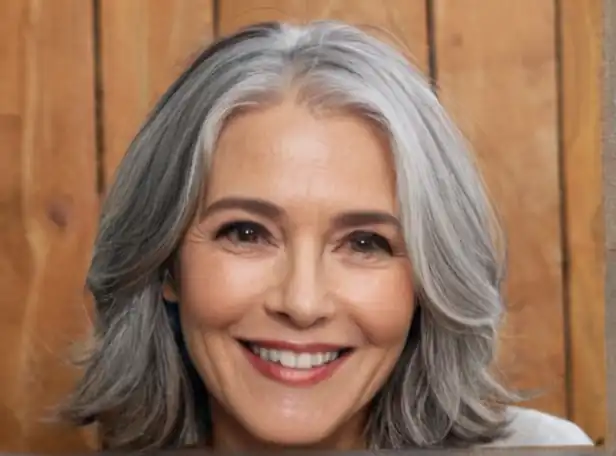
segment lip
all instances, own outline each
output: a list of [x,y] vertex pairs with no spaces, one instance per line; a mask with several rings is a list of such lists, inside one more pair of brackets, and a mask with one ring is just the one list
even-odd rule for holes
[[266,349],[285,350],[304,353],[315,353],[339,351],[350,348],[349,346],[321,343],[298,343],[286,341],[255,339],[244,339],[239,342],[257,345]]
[[[243,343],[239,343],[241,350],[244,354],[251,365],[258,373],[271,380],[288,386],[305,388],[314,386],[325,381],[334,375],[338,368],[348,360],[352,353],[352,350],[347,351],[334,360],[324,365],[307,369],[298,369],[285,367],[278,363],[264,360],[253,352],[250,348]],[[284,350],[285,349],[298,352],[309,353],[333,351],[340,350],[345,347],[326,344],[297,344],[288,342],[274,341],[250,341],[251,344],[255,344],[265,348]]]

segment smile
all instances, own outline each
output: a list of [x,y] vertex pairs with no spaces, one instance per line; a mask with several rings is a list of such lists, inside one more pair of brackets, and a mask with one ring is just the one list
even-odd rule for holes
[[320,345],[297,345],[281,342],[264,342],[240,341],[245,353],[253,367],[264,376],[272,380],[293,386],[312,386],[329,378],[342,363],[348,359],[353,349]]
[[278,363],[285,367],[300,369],[308,369],[326,364],[338,358],[342,352],[339,351],[316,353],[295,353],[291,351],[283,351],[272,349],[263,348],[256,345],[250,345],[251,350],[263,360]]

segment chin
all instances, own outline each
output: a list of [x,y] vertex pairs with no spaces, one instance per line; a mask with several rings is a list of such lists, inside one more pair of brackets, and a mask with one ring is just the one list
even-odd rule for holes
[[336,426],[324,426],[324,423],[320,423],[316,420],[308,425],[304,423],[293,423],[288,420],[284,421],[268,422],[264,419],[261,423],[252,423],[247,428],[254,438],[269,445],[285,447],[306,448],[310,448],[319,447],[325,444],[336,431]]

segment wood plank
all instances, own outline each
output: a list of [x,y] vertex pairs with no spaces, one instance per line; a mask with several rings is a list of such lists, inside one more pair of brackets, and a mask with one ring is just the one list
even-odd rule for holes
[[21,108],[22,78],[22,68],[20,64],[22,59],[23,47],[22,41],[17,39],[19,35],[23,10],[23,5],[18,1],[16,2],[3,2],[0,5],[0,32],[3,37],[9,38],[0,40],[0,114],[18,114]]
[[[21,435],[22,421],[19,416],[21,403],[17,400],[20,386],[14,374],[20,370],[19,354],[22,349],[19,345],[24,319],[24,309],[16,304],[27,300],[27,290],[23,278],[30,276],[32,268],[31,256],[22,254],[28,244],[24,230],[19,194],[21,161],[20,153],[21,120],[18,115],[0,115],[0,142],[5,153],[0,154],[0,167],[1,171],[0,186],[0,247],[4,253],[0,259],[0,283],[6,287],[0,305],[0,343],[3,348],[0,358],[0,451],[17,451],[21,449],[15,439]],[[2,60],[0,60],[0,68],[5,68]],[[0,99],[0,106],[5,107],[3,103],[4,99]]]
[[302,22],[321,19],[332,19],[345,21],[355,25],[380,28],[381,37],[397,45],[408,53],[411,60],[421,69],[427,73],[428,61],[427,27],[425,0],[385,0],[378,2],[371,0],[354,0],[351,4],[345,0],[257,0],[220,0],[218,30],[224,35],[250,23],[276,20],[294,22]]
[[91,2],[79,0],[57,0],[52,3],[32,0],[13,0],[0,5],[0,82],[0,141],[5,148],[0,157],[0,243],[3,253],[0,263],[0,286],[4,290],[0,306],[0,338],[3,347],[0,364],[0,451],[77,451],[89,448],[92,442],[89,433],[43,422],[51,410],[72,387],[76,372],[68,366],[70,344],[83,335],[89,323],[84,308],[83,282],[90,255],[97,207],[92,38],[93,34]]
[[605,270],[603,245],[604,236],[601,171],[601,149],[602,5],[601,0],[560,0],[560,14],[561,40],[560,44],[562,97],[562,142],[567,261],[568,325],[570,361],[570,418],[580,425],[596,442],[604,440],[606,430],[605,312],[604,276]]
[[213,35],[213,0],[106,0],[100,3],[101,57],[103,101],[104,174],[107,185],[112,179],[116,168],[127,148],[152,106],[188,62],[190,56],[210,41]]
[[462,0],[456,1],[434,0],[436,70],[440,96],[476,149],[489,189],[507,229],[510,262],[506,292],[509,314],[502,341],[501,365],[511,384],[519,388],[541,388],[543,394],[526,405],[566,417],[566,399],[561,231],[556,64],[555,48],[555,9],[553,0],[491,0]]
[[606,301],[605,312],[606,372],[606,398],[607,418],[605,442],[607,448],[612,449],[616,444],[616,355],[616,334],[614,330],[616,326],[616,3],[611,0],[604,0],[602,19],[603,48],[602,105],[602,131],[602,185],[603,193],[605,252],[605,297]]

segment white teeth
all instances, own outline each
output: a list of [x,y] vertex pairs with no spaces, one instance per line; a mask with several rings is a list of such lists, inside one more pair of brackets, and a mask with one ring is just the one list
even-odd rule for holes
[[261,358],[267,361],[278,363],[285,367],[300,369],[309,369],[315,367],[321,366],[334,360],[339,356],[339,352],[307,353],[300,353],[289,351],[272,350],[256,346],[251,344],[251,350]]
[[286,367],[293,368],[297,367],[299,357],[292,353],[293,352],[284,351],[281,353],[280,364],[281,364]]
[[296,367],[300,369],[308,369],[312,367],[311,356],[311,354],[307,353],[301,353],[295,360],[295,366],[293,367]]
[[280,361],[281,357],[281,352],[277,350],[269,350],[269,355],[268,357],[270,361],[276,362]]

